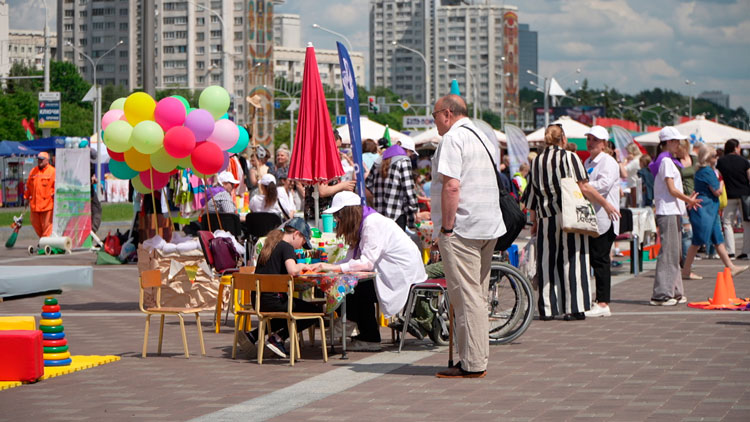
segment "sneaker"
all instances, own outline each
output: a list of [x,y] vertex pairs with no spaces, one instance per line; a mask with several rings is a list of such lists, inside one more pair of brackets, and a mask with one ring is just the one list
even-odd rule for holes
[[251,332],[247,332],[241,331],[238,336],[238,339],[240,350],[244,352],[248,352],[252,350],[256,344],[256,340]]
[[382,351],[382,346],[380,342],[370,342],[354,339],[346,347],[347,351],[353,351],[374,352],[378,352]]
[[655,306],[673,306],[677,305],[678,301],[674,298],[670,298],[662,301],[653,299],[650,301],[650,305]]
[[591,310],[585,312],[586,317],[607,317],[611,316],[611,312],[608,305],[603,307],[599,306],[598,304],[594,304]]
[[677,304],[683,304],[687,303],[687,298],[685,296],[681,296],[678,298],[674,298],[677,300]]
[[707,259],[715,260],[720,258],[718,254],[711,254],[713,255],[709,255],[708,254]]
[[287,354],[283,341],[279,336],[274,334],[269,337],[266,343],[266,347],[281,358],[287,358]]
[[738,255],[736,259],[741,260],[747,260],[748,258],[748,254],[744,253]]

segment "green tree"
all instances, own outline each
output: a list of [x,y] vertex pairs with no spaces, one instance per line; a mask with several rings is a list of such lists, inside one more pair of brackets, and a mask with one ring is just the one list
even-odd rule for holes
[[64,62],[52,61],[50,64],[50,85],[51,91],[57,91],[61,93],[61,101],[64,103],[70,103],[91,108],[91,103],[81,101],[91,87],[91,85],[82,78],[78,72],[78,70],[74,64],[69,62]]

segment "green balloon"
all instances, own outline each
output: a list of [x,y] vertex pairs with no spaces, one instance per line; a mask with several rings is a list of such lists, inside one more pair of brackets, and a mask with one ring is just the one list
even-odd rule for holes
[[183,97],[179,95],[174,95],[170,97],[172,97],[177,99],[182,102],[186,110],[188,110],[190,109],[190,105],[188,101]]
[[177,160],[178,164],[178,166],[183,168],[184,169],[192,168],[192,164],[191,157],[189,154],[188,156]]
[[104,132],[104,141],[107,147],[114,152],[124,153],[132,147],[130,139],[134,128],[127,122],[122,120],[117,120],[108,125]]
[[138,176],[138,172],[132,169],[124,162],[114,160],[110,160],[109,165],[109,170],[112,175],[119,179],[124,180],[130,179],[134,177]]
[[162,173],[166,173],[170,172],[176,168],[179,162],[179,160],[171,156],[166,152],[164,148],[161,148],[155,152],[151,156],[151,163],[153,168],[157,171]]
[[240,153],[246,149],[248,145],[250,140],[249,135],[247,131],[244,127],[238,125],[239,133],[239,137],[237,143],[233,147],[228,150],[228,152],[233,153]]
[[126,99],[127,98],[121,97],[112,102],[109,108],[109,110],[124,110],[124,106]]
[[132,136],[132,143],[134,148],[140,153],[148,155],[152,154],[164,146],[163,145],[164,132],[160,125],[153,121],[149,120],[140,121],[133,129]]
[[231,101],[229,93],[222,86],[210,86],[203,90],[199,98],[199,107],[210,112],[214,119],[215,120],[220,119],[228,110]]

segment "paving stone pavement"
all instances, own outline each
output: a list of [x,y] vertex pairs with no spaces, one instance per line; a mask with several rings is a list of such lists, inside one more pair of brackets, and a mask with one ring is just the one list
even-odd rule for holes
[[[303,347],[303,360],[293,367],[267,353],[262,366],[249,356],[231,360],[231,330],[227,325],[219,335],[212,331],[210,311],[202,315],[207,357],[200,357],[194,319],[186,318],[191,359],[184,359],[177,319],[167,319],[163,355],[156,356],[157,327],[152,326],[147,359],[140,358],[145,317],[137,311],[137,272],[134,266],[95,266],[95,288],[59,294],[72,354],[113,354],[123,357],[121,361],[0,392],[0,420],[107,421],[134,420],[183,421],[201,417],[205,420],[227,420],[227,409],[241,409],[289,394],[296,404],[283,407],[281,413],[262,411],[235,414],[236,419],[249,420],[404,420],[551,421],[574,420],[631,421],[748,421],[750,412],[750,312],[694,310],[683,305],[671,307],[648,307],[653,279],[652,270],[630,279],[621,272],[613,289],[612,317],[574,321],[534,321],[527,332],[511,345],[492,345],[487,378],[476,380],[440,380],[433,375],[447,364],[447,349],[408,338],[409,359],[394,353],[392,345],[383,353],[349,353],[350,360],[340,360],[338,354],[323,364],[319,347]],[[30,259],[16,248],[0,255],[2,265],[90,265],[95,261],[91,253]],[[685,291],[690,300],[703,300],[712,295],[715,276],[721,265],[718,260],[699,260],[693,269],[705,280],[685,280]],[[0,302],[0,315],[40,315],[43,295]],[[750,296],[750,271],[734,279],[739,296]],[[390,339],[390,333],[384,330],[383,339]]]

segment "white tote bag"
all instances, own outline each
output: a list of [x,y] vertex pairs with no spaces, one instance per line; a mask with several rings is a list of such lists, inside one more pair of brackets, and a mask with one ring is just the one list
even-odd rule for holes
[[594,237],[599,237],[596,213],[590,201],[584,197],[576,181],[572,176],[572,169],[570,153],[565,151],[565,158],[568,170],[566,176],[561,181],[562,217],[562,227],[565,232],[582,234]]

